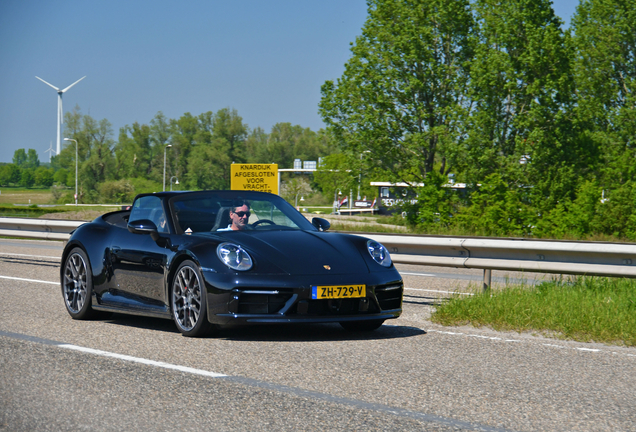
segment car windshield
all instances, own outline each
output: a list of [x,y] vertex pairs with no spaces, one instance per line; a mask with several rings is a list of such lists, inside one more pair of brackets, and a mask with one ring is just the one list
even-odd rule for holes
[[264,230],[317,230],[314,226],[301,214],[283,199],[276,195],[266,193],[254,192],[222,191],[205,191],[180,194],[170,199],[169,206],[174,217],[176,229],[179,234],[189,234],[201,232],[220,232],[227,231],[231,226],[230,211],[245,204],[250,209],[245,232]]

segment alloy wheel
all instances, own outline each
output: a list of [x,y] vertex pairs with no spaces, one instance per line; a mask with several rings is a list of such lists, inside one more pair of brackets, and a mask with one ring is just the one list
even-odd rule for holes
[[67,308],[73,313],[78,314],[82,309],[87,299],[87,269],[86,264],[82,256],[77,253],[72,253],[67,260],[64,275],[64,297]]
[[173,314],[177,323],[182,330],[189,331],[195,327],[200,317],[202,301],[201,300],[201,286],[199,278],[195,270],[188,266],[184,266],[179,271],[174,281],[172,293]]

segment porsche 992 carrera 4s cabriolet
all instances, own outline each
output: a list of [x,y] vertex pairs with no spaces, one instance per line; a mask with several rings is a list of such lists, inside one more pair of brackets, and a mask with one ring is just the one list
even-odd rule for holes
[[379,328],[385,320],[399,317],[402,309],[403,282],[386,248],[378,242],[360,236],[326,231],[330,225],[326,219],[314,218],[311,222],[279,196],[260,192],[226,191],[200,191],[196,192],[166,192],[138,195],[130,209],[106,214],[75,229],[64,249],[60,274],[62,292],[67,310],[74,319],[89,319],[107,312],[114,312],[172,319],[181,333],[187,336],[201,336],[222,325],[272,323],[338,323],[347,330],[369,331]]

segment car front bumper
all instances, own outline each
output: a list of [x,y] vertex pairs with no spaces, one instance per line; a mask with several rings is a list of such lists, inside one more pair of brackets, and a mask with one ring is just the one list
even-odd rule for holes
[[[232,275],[228,276],[203,272],[207,290],[208,319],[212,323],[222,325],[232,324],[329,323],[351,321],[384,320],[399,317],[402,311],[403,283],[397,271],[359,275],[332,275],[328,277],[302,276],[279,275],[264,277],[256,275]],[[366,284],[366,296],[361,298],[331,299],[311,299],[311,285],[348,285],[350,284]]]

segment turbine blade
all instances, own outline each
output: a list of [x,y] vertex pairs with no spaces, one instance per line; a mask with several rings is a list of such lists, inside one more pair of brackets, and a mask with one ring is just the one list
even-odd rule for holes
[[85,76],[81,78],[63,90],[62,89],[62,93],[66,92],[68,90],[73,86],[85,78],[87,77]]
[[60,91],[60,89],[47,82],[40,78],[36,76],[36,78],[53,88],[57,91]]

